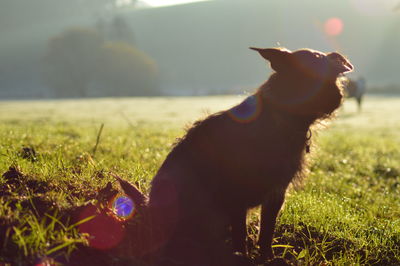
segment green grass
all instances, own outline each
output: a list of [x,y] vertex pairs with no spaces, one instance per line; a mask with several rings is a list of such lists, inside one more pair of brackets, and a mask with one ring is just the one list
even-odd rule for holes
[[[208,113],[226,108],[240,101],[241,97],[226,97],[105,99],[89,100],[40,101],[9,101],[0,103],[0,173],[6,173],[11,165],[16,168],[17,178],[0,177],[0,262],[16,265],[31,264],[39,259],[52,258],[64,260],[87,243],[87,236],[79,234],[77,221],[69,219],[67,215],[79,207],[99,200],[97,191],[113,180],[107,173],[111,171],[137,184],[144,192],[148,192],[150,181],[170,149],[176,138],[182,136],[185,126]],[[314,135],[309,174],[301,188],[289,190],[285,205],[278,222],[274,243],[274,252],[294,264],[307,265],[400,265],[400,126],[400,97],[370,97],[366,99],[363,112],[357,113],[355,103],[350,100],[346,102],[338,117],[325,129]],[[258,212],[254,209],[249,218],[250,246],[254,245],[257,231]],[[101,124],[105,124],[96,151],[94,151]],[[23,147],[32,147],[36,152],[35,156],[23,151]]]

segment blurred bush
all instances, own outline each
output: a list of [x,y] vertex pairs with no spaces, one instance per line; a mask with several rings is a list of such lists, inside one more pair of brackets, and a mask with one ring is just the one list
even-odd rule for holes
[[44,59],[43,77],[46,85],[50,88],[54,90],[54,97],[122,96],[147,96],[158,94],[157,69],[155,62],[148,56],[130,44],[121,41],[117,42],[112,42],[108,41],[97,31],[93,29],[83,28],[72,28],[65,31],[59,35],[49,40],[48,47]]
[[55,95],[61,97],[82,97],[87,96],[89,85],[93,80],[97,63],[100,53],[100,49],[104,42],[101,36],[95,30],[80,28],[74,28],[66,31],[54,38],[50,40],[45,56],[45,61],[44,78],[47,85],[55,90]]
[[108,42],[103,45],[100,50],[100,54],[99,63],[97,67],[96,90],[107,96],[152,96],[158,94],[157,85],[157,71],[155,62],[148,57],[148,56],[131,45],[123,42]]

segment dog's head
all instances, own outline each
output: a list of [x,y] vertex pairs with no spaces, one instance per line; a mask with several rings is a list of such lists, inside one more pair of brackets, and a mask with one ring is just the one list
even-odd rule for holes
[[347,59],[338,53],[335,52],[326,54],[321,52],[309,49],[303,49],[292,52],[284,48],[268,48],[264,49],[258,48],[250,48],[257,51],[258,51],[262,57],[270,61],[272,69],[279,73],[295,76],[298,75],[306,77],[321,79],[336,79],[339,74],[352,71],[353,67]]
[[270,62],[272,68],[276,73],[273,74],[267,84],[266,92],[271,101],[292,112],[296,112],[300,114],[307,114],[322,117],[330,114],[340,105],[342,97],[341,87],[337,85],[337,79],[342,74],[353,70],[353,66],[345,57],[338,53],[334,52],[325,54],[321,52],[309,49],[303,49],[292,52],[283,48],[269,48],[265,49],[257,48],[250,48],[259,52],[261,56]]

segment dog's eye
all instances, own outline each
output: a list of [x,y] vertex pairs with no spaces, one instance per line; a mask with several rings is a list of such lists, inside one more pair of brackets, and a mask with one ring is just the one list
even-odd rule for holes
[[317,53],[314,53],[314,55],[318,58],[322,58],[322,55]]

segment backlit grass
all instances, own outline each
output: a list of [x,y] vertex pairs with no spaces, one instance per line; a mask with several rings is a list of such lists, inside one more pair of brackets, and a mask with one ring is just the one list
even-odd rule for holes
[[[87,237],[79,233],[77,222],[67,216],[80,206],[98,201],[98,190],[114,179],[107,173],[111,171],[137,184],[143,192],[148,192],[150,181],[177,138],[183,135],[185,126],[211,112],[227,108],[240,101],[241,97],[227,97],[103,99],[52,101],[20,101],[0,103],[0,174],[9,171],[9,176],[0,177],[0,263],[29,264],[42,260],[55,260],[66,264],[72,255],[87,244]],[[346,102],[337,119],[324,130],[313,134],[310,172],[302,187],[290,190],[276,230],[274,245],[275,255],[283,257],[295,265],[354,265],[361,264],[400,265],[400,128],[400,97],[370,97],[366,99],[363,112],[357,113],[355,102]],[[249,245],[253,246],[258,228],[258,213],[256,209],[249,215],[250,233]],[[116,258],[113,263],[117,265],[123,260]],[[103,123],[104,127],[99,137],[99,129]],[[17,177],[10,177],[12,173],[18,173]],[[95,149],[97,136],[100,141]],[[10,173],[10,167],[17,171]]]

